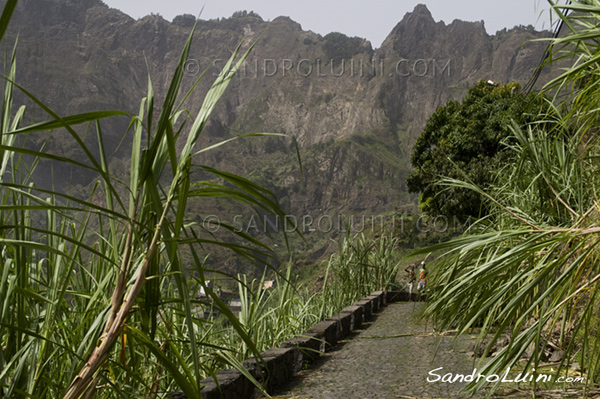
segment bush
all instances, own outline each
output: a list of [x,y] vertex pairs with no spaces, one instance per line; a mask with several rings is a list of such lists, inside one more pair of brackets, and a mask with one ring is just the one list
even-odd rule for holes
[[333,32],[324,36],[325,43],[323,45],[326,63],[332,61],[335,63],[339,63],[343,60],[349,60],[355,55],[365,51],[364,43],[364,39],[357,37],[353,37],[351,38],[339,32]]
[[444,178],[465,179],[484,189],[492,182],[494,172],[503,165],[510,161],[510,155],[506,150],[510,142],[512,121],[521,126],[534,121],[538,115],[548,109],[547,104],[541,95],[532,93],[526,96],[520,93],[520,87],[517,82],[501,85],[491,84],[485,81],[481,81],[470,90],[462,103],[451,101],[436,110],[427,122],[423,131],[414,145],[411,161],[414,168],[407,180],[407,185],[410,192],[420,193],[420,206],[423,211],[433,216],[444,215],[450,218],[457,217],[465,221],[470,216],[475,217],[484,216],[487,212],[479,193],[461,188],[445,187],[439,184]]

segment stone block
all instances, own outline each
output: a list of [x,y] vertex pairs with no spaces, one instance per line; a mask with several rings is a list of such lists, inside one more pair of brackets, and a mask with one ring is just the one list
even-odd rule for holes
[[211,378],[203,380],[199,384],[204,386],[202,387],[201,392],[203,399],[225,399],[248,398],[253,395],[255,388],[253,384],[237,370],[222,370],[216,373],[217,382]]
[[371,296],[376,296],[379,300],[379,303],[378,308],[381,309],[386,305],[386,300],[385,302],[386,296],[384,291],[376,291],[371,294]]
[[404,291],[387,291],[386,294],[386,302],[389,303],[404,301],[408,301],[408,293]]
[[295,371],[295,348],[272,348],[262,353],[262,361],[255,358],[249,358],[243,362],[244,367],[266,388],[267,392],[272,392],[276,389],[285,385],[292,379]]
[[312,363],[318,357],[321,352],[321,347],[323,340],[323,336],[316,333],[308,333],[308,332],[295,337],[281,344],[280,348],[291,348],[295,350],[294,355],[294,368],[296,372],[302,369],[304,363]]
[[338,327],[339,321],[335,320],[330,320],[317,323],[307,330],[308,333],[314,333],[318,334],[322,337],[323,341],[321,344],[321,351],[325,352],[329,350],[337,344],[339,325]]
[[351,325],[350,330],[352,331],[358,329],[361,325],[363,321],[363,311],[362,307],[353,305],[354,306],[349,306],[345,308],[341,311],[341,313],[350,314],[351,316]]
[[352,330],[351,331],[352,313],[345,313],[341,312],[335,315],[330,318],[326,319],[326,321],[338,321],[338,332],[337,339],[338,341],[348,336]]
[[366,296],[365,300],[369,300],[371,303],[371,307],[372,313],[375,313],[379,311],[381,307],[380,304],[380,298],[376,295],[371,295],[367,297]]
[[363,299],[363,300],[356,302],[355,305],[358,306],[362,307],[363,311],[363,322],[367,321],[371,318],[372,312],[372,304],[371,300],[367,299]]

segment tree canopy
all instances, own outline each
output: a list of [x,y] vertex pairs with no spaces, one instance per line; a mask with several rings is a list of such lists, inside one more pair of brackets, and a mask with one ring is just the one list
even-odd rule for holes
[[477,192],[462,188],[448,187],[438,184],[445,178],[467,180],[484,189],[490,182],[494,171],[511,158],[504,145],[512,134],[510,128],[513,120],[519,125],[533,122],[545,106],[545,102],[540,94],[520,94],[520,85],[515,82],[501,85],[488,81],[479,81],[468,93],[462,102],[450,101],[444,106],[437,109],[430,118],[414,146],[411,161],[414,168],[407,179],[408,191],[420,193],[420,206],[423,211],[432,215],[442,215],[466,219],[470,216],[478,217],[486,213],[481,197]]

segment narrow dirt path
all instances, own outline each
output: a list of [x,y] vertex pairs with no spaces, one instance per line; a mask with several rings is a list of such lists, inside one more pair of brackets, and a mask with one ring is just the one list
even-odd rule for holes
[[429,325],[419,318],[424,308],[424,303],[395,303],[389,305],[362,328],[341,343],[332,351],[325,354],[308,370],[301,371],[286,391],[274,396],[278,398],[335,399],[445,398],[455,398],[470,397],[465,394],[458,394],[461,383],[426,382],[430,371],[442,367],[437,373],[470,374],[473,370],[472,359],[465,355],[469,337],[462,338],[455,342],[453,336],[442,336],[435,334]]

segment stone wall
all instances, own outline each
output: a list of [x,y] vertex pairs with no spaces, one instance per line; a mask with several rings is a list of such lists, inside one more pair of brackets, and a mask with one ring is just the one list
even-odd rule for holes
[[[388,303],[399,301],[408,301],[409,297],[407,292],[388,292],[378,291],[352,305],[345,308],[339,313],[314,325],[304,333],[281,344],[279,348],[273,348],[261,353],[262,359],[250,358],[243,362],[244,367],[255,379],[261,383],[267,392],[272,393],[277,389],[285,386],[293,377],[299,371],[307,364],[312,363],[319,355],[332,349],[337,343],[368,320]],[[216,375],[216,381],[211,378],[199,382],[203,387],[201,392],[204,399],[230,399],[253,398],[258,390],[240,371],[228,369],[219,371]],[[168,398],[181,399],[188,398],[182,391],[168,394]],[[417,300],[417,294],[413,294],[413,300]]]

